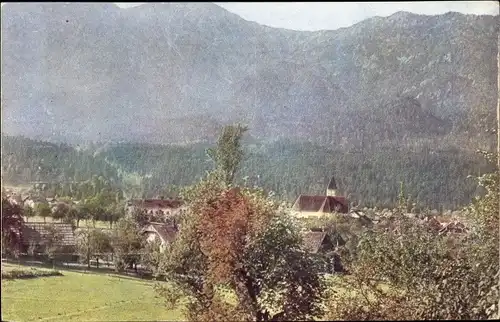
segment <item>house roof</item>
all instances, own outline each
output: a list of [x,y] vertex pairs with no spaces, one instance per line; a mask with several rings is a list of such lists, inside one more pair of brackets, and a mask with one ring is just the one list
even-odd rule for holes
[[353,211],[349,213],[349,216],[353,218],[357,219],[364,225],[371,225],[373,224],[373,220],[361,212],[354,210]]
[[312,253],[317,253],[328,233],[324,232],[310,231],[306,233],[305,233],[303,237],[303,243],[306,249]]
[[442,229],[444,225],[437,219],[435,217],[431,217],[431,218],[426,217],[424,220],[424,221],[430,229],[437,231],[441,230]]
[[335,180],[333,176],[332,176],[328,185],[327,188],[328,189],[336,190],[337,189],[337,185]]
[[439,234],[455,233],[456,234],[464,233],[468,232],[468,228],[463,223],[456,221],[453,222],[445,223],[439,232]]
[[74,246],[76,243],[72,225],[71,224],[61,223],[27,222],[29,223],[24,223],[23,230],[22,239],[24,245],[35,244],[42,245],[46,242],[46,238],[49,233],[50,227],[54,227],[57,231],[61,233],[62,238],[59,242],[59,246]]
[[328,205],[328,208],[325,208],[325,212],[333,212],[335,211],[343,213],[347,213],[348,211],[348,202],[346,198],[345,197],[337,196],[327,196],[326,199],[325,205]]
[[328,233],[323,231],[319,231],[315,229],[312,229],[304,234],[303,239],[303,243],[306,249],[312,253],[317,253],[323,244],[327,241],[331,242],[332,246],[342,246],[346,244],[345,240],[342,237],[339,233],[335,232],[329,235]]
[[142,233],[155,233],[161,238],[164,243],[169,243],[175,240],[176,237],[178,232],[178,228],[173,225],[161,223],[151,223],[143,229]]
[[335,212],[348,213],[348,203],[346,197],[330,196],[320,196],[300,195],[297,199],[293,207],[294,209],[300,211],[317,212],[321,212],[330,213]]
[[160,209],[169,208],[174,209],[178,208],[183,205],[183,202],[179,200],[169,199],[133,199],[128,202],[128,206],[133,206],[150,209]]
[[[93,226],[92,230],[98,230],[108,235],[111,235],[113,231],[113,229],[108,228],[96,227],[94,228]],[[78,227],[80,228],[75,228],[74,233],[77,236],[79,233],[87,231],[85,227]]]

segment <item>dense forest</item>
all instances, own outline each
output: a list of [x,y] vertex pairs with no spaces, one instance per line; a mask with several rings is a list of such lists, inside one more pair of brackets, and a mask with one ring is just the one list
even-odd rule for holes
[[[245,155],[241,170],[237,173],[236,182],[257,185],[275,192],[278,197],[291,202],[300,194],[323,194],[328,180],[332,175],[336,177],[342,193],[363,206],[389,207],[396,203],[400,182],[404,182],[407,194],[419,208],[454,209],[468,203],[476,193],[477,184],[469,175],[476,176],[490,170],[481,155],[453,148],[442,149],[378,147],[361,151],[320,146],[310,142],[296,142],[285,140],[263,143],[247,140],[244,145]],[[6,183],[17,184],[40,181],[64,184],[89,180],[94,177],[105,178],[105,183],[122,188],[130,196],[152,197],[174,193],[178,187],[189,185],[201,179],[213,165],[206,153],[209,144],[177,145],[117,144],[105,146],[90,145],[84,149],[62,144],[56,144],[3,135],[2,140],[2,178]]]
[[107,163],[101,158],[95,158],[92,152],[88,150],[79,149],[66,144],[46,142],[19,137],[2,135],[2,175],[3,179],[12,184],[20,183],[41,182],[77,182],[86,180],[94,176],[102,176],[113,182],[118,182],[120,181],[117,169]]

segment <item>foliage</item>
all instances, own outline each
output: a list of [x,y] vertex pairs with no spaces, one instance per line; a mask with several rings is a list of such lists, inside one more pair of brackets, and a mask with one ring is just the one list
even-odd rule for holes
[[86,217],[91,219],[94,225],[96,221],[103,221],[109,218],[106,207],[110,204],[114,203],[115,200],[113,196],[101,193],[97,193],[97,194],[90,198],[84,200],[82,207],[82,211],[86,212]]
[[[498,178],[495,173],[481,176],[480,181],[486,189],[486,194],[476,200],[468,209],[471,232],[467,234],[450,235],[440,235],[417,222],[401,217],[393,222],[393,229],[387,230],[376,229],[363,234],[357,250],[358,255],[353,265],[351,281],[343,286],[349,292],[357,295],[348,297],[333,293],[328,303],[330,319],[356,320],[445,319],[483,319],[495,317],[499,295],[498,284],[499,273],[498,252]],[[388,285],[388,290],[380,290],[380,283]]]
[[355,258],[357,253],[357,248],[360,236],[371,227],[366,225],[359,219],[341,215],[337,216],[338,215],[326,215],[316,218],[305,218],[301,219],[303,227],[307,229],[315,229],[319,228],[326,232],[330,237],[335,238],[338,233],[346,243],[345,245],[338,247],[337,253],[340,255],[343,267],[348,269]]
[[155,239],[154,241],[146,243],[142,251],[141,260],[141,264],[144,265],[147,270],[151,271],[153,275],[157,278],[162,277],[160,270],[161,260],[163,256],[162,251],[161,242],[159,239]]
[[36,214],[44,219],[44,223],[46,220],[46,218],[51,216],[52,214],[51,208],[50,207],[48,203],[44,202],[43,202],[35,205],[35,209],[34,209]]
[[[468,212],[468,217],[472,218],[479,229],[479,232],[484,238],[489,236],[494,239],[498,239],[499,230],[498,230],[500,218],[498,216],[498,203],[500,191],[500,173],[496,172],[486,173],[478,178],[478,185],[483,189],[484,195],[475,198],[470,206],[466,207],[466,211]],[[483,152],[488,161],[493,164],[496,163],[496,159],[495,154]]]
[[79,223],[82,218],[83,217],[81,212],[80,212],[78,207],[74,205],[72,205],[68,210],[65,215],[66,215],[64,219],[66,222],[70,223],[75,227],[79,227]]
[[[475,228],[474,233],[477,240],[477,249],[474,250],[473,256],[477,262],[478,269],[482,270],[484,276],[481,280],[481,291],[484,296],[480,300],[480,309],[485,310],[486,314],[491,318],[500,318],[500,309],[498,299],[500,296],[500,270],[498,261],[500,232],[499,230],[500,224],[499,212],[500,194],[500,172],[485,174],[478,178],[478,185],[484,189],[484,193],[481,197],[475,198],[473,202],[466,210],[468,218],[471,218]],[[496,156],[492,153],[487,153],[483,152],[487,158],[492,163],[496,163]]]
[[[246,185],[262,187],[269,191],[275,191],[279,198],[292,202],[301,194],[323,194],[332,172],[343,174],[335,176],[343,194],[357,196],[354,201],[361,201],[362,205],[391,208],[397,205],[399,182],[405,181],[405,194],[412,197],[412,202],[425,207],[455,209],[469,203],[476,190],[474,182],[466,177],[471,174],[483,173],[492,169],[481,157],[469,152],[447,147],[433,150],[407,147],[368,149],[363,152],[340,149],[335,146],[323,146],[308,142],[291,142],[284,139],[274,142],[258,142],[244,147],[245,156],[235,177],[234,184],[243,185],[246,178]],[[154,197],[161,188],[172,184],[182,187],[196,184],[210,167],[205,154],[206,146],[193,145],[180,147],[176,146],[120,145],[107,151],[108,158],[116,158],[117,162],[131,171],[139,171],[145,175],[152,174],[151,178],[144,180],[144,192],[150,197]]]
[[114,223],[125,216],[125,208],[123,204],[123,202],[112,202],[114,203],[109,203],[105,209],[105,213],[106,215],[104,219],[109,222],[110,226],[111,229]]
[[[307,319],[321,314],[321,297],[324,287],[320,274],[320,263],[303,250],[299,227],[291,221],[283,207],[259,189],[231,187],[233,177],[242,156],[239,146],[241,135],[236,135],[226,128],[217,147],[210,152],[216,164],[216,169],[194,187],[182,190],[182,197],[189,202],[189,213],[182,218],[179,235],[174,242],[168,245],[161,263],[161,271],[172,287],[159,289],[171,304],[175,304],[183,297],[187,297],[186,317],[191,320],[230,320],[237,316],[240,320],[255,320],[259,321]],[[237,300],[235,306],[224,300],[220,293],[221,288],[232,291]]]
[[23,208],[23,215],[26,219],[26,221],[29,221],[29,218],[33,218],[36,214],[33,208],[27,205],[26,204]]
[[239,124],[231,125],[224,127],[221,135],[219,136],[216,147],[208,149],[207,153],[214,163],[216,167],[216,171],[220,171],[223,177],[223,181],[227,184],[232,184],[243,157],[244,152],[241,146],[241,139],[243,134],[249,129]]
[[[301,251],[301,239],[298,226],[294,224],[277,204],[262,195],[262,192],[236,188],[226,189],[220,182],[211,177],[202,182],[190,193],[198,195],[196,199],[191,194],[190,213],[182,220],[180,235],[167,249],[162,264],[162,271],[174,289],[163,289],[163,295],[167,297],[174,303],[185,295],[190,300],[186,308],[186,318],[193,320],[232,320],[236,316],[241,320],[250,320],[307,319],[321,314],[320,302],[323,286],[319,273],[319,264],[307,254]],[[237,301],[235,306],[226,302],[217,291],[221,286],[235,293]]]
[[87,226],[86,228],[79,230],[76,240],[77,251],[80,257],[84,259],[90,269],[90,261],[93,257],[97,259],[102,256],[103,253],[111,252],[111,240],[110,236],[101,229],[91,228]]
[[22,208],[18,205],[12,202],[6,197],[2,195],[1,228],[2,255],[7,254],[15,254],[20,249],[22,237],[22,229],[24,221],[22,217],[23,213]]
[[[105,159],[94,156],[92,151],[77,149],[69,145],[52,143],[15,136],[6,136],[2,134],[2,158],[4,181],[15,183],[40,182],[47,182],[46,188],[51,195],[66,196],[82,199],[89,195],[94,191],[98,191],[102,188],[112,186],[120,180],[116,169],[111,165],[107,163]],[[101,176],[108,179],[108,183],[101,181],[96,185],[92,186],[90,178]]]
[[63,202],[59,202],[53,210],[52,213],[52,218],[56,220],[61,220],[67,217],[70,210],[70,205],[67,204]]
[[63,274],[56,270],[37,269],[32,267],[30,268],[21,268],[23,269],[17,268],[9,269],[2,266],[2,271],[1,275],[2,279],[8,280],[17,279],[23,279],[43,277],[54,276],[63,276]]
[[[281,139],[273,142],[254,141],[243,147],[246,157],[242,160],[233,182],[241,185],[245,176],[249,186],[258,185],[270,191],[275,191],[278,197],[293,202],[300,193],[322,194],[333,172],[349,175],[336,176],[341,189],[345,195],[353,194],[365,206],[392,207],[397,206],[398,182],[405,181],[405,194],[412,196],[412,201],[424,207],[455,209],[469,203],[477,188],[472,180],[467,179],[468,175],[487,172],[492,169],[481,157],[473,153],[446,145],[427,147],[422,145],[372,148],[367,147],[362,151],[331,145],[325,146],[310,142],[297,142]],[[71,157],[64,152],[72,147],[58,147],[50,143],[10,137],[5,137],[6,151],[2,158],[6,171],[2,172],[5,180],[24,182],[37,181],[35,177],[22,174],[24,168],[34,172],[38,169],[38,160],[43,159],[43,169],[52,172],[40,179],[48,182],[49,189],[41,192],[46,196],[70,196],[77,200],[89,198],[103,190],[113,191],[121,200],[125,195],[152,198],[160,193],[168,194],[172,186],[184,187],[196,184],[212,166],[206,155],[207,144],[175,145],[128,144],[116,144],[94,155],[86,156],[90,151],[71,152]],[[124,180],[132,172],[141,178],[141,184],[133,189]],[[70,182],[59,183],[60,172],[67,173],[63,177]],[[103,176],[91,179],[94,172]],[[117,175],[118,169],[124,175]]]
[[145,226],[149,223],[153,221],[154,222],[159,222],[162,220],[158,220],[161,218],[154,218],[157,216],[148,214],[144,209],[136,208],[134,208],[132,212],[130,214],[130,218],[141,228]]
[[139,253],[143,246],[143,239],[141,235],[140,228],[131,218],[121,218],[116,224],[113,230],[111,241],[111,245],[113,249],[115,267],[118,271],[123,270],[125,267],[140,262],[140,255]]
[[400,189],[398,195],[398,199],[397,212],[401,215],[411,211],[411,207],[412,209],[411,199],[407,194],[405,188],[404,182],[400,182]]
[[55,258],[55,257],[63,248],[62,242],[64,237],[63,234],[57,226],[52,224],[45,227],[47,232],[44,236],[43,241],[44,252],[48,257],[52,262]]
[[69,215],[76,220],[76,227],[79,227],[79,222],[82,220],[90,219],[92,209],[89,209],[89,207],[84,201],[76,206],[75,211],[71,212],[70,213]]

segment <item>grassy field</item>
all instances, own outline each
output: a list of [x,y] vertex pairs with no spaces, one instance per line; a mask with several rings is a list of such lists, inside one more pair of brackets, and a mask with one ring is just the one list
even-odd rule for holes
[[[136,278],[100,273],[88,273],[60,270],[63,276],[40,277],[29,279],[2,280],[1,284],[2,288],[2,321],[150,321],[154,320],[173,321],[182,321],[182,316],[180,310],[168,310],[162,299],[156,297],[153,288],[154,282],[142,280]],[[356,295],[342,288],[342,280],[346,277],[338,276],[327,277],[338,292],[345,296],[356,297]],[[2,271],[21,270],[31,271],[36,269],[24,266],[2,263]],[[235,303],[234,295],[224,291],[224,296],[228,302]]]
[[[66,271],[61,271],[63,276],[42,277],[33,279],[15,280],[1,280],[2,292],[1,299],[2,321],[129,321],[160,320],[177,321],[182,320],[180,312],[167,310],[162,300],[156,297],[153,288],[153,282],[111,275],[99,274],[90,274]],[[2,264],[2,269],[14,269],[16,265]]]

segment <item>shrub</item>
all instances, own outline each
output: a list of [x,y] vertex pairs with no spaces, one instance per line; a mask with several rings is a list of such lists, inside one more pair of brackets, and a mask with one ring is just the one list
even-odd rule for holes
[[1,275],[2,279],[8,280],[15,279],[23,279],[34,278],[54,276],[62,276],[63,274],[56,270],[44,270],[32,268],[24,268],[20,269],[16,268],[12,269],[6,269],[2,268],[2,272]]

